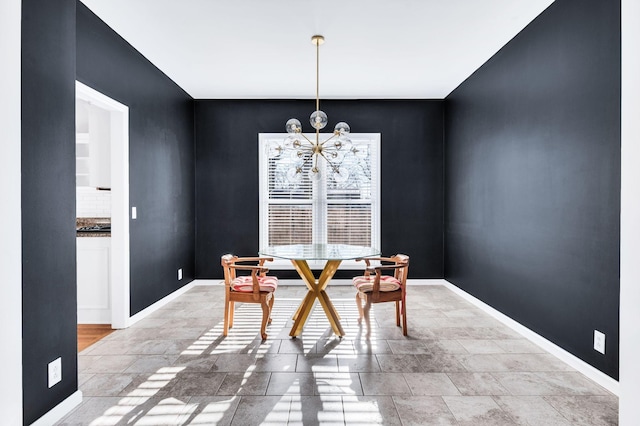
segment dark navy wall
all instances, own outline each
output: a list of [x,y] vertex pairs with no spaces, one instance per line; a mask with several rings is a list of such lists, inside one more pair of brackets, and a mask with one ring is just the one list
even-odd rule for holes
[[[75,66],[75,0],[46,1],[24,0],[22,4],[22,219],[23,373],[23,418],[25,424],[31,424],[77,390],[76,279],[75,192],[75,84],[74,80]],[[47,364],[58,357],[62,358],[63,381],[49,389],[47,381]]]
[[[130,128],[130,204],[138,207],[139,219],[131,222],[131,313],[134,314],[192,280],[194,275],[195,218],[194,131],[193,100],[80,3],[73,0],[46,1],[24,0],[22,4],[22,172],[23,342],[23,412],[25,425],[35,421],[77,390],[75,179],[75,84],[77,64],[78,80],[129,106]],[[63,381],[50,389],[47,385],[47,364],[58,357],[62,358]],[[176,270],[183,267],[184,279],[178,283]]]
[[[78,2],[77,11],[77,79],[82,82],[129,107],[130,157],[130,205],[137,207],[137,220],[130,220],[131,315],[136,313],[194,279],[195,221],[194,119],[192,98],[92,13],[87,7]],[[177,281],[177,268],[183,268],[183,281]]]
[[[620,5],[618,1],[584,0],[557,0],[551,6],[446,99],[445,192],[445,275],[446,279],[612,377],[618,378],[620,159]],[[606,355],[593,351],[593,329],[606,333]]]
[[[443,172],[442,168],[443,120],[443,101],[399,101],[355,100],[351,101],[321,101],[321,109],[328,114],[331,126],[340,121],[349,122],[353,133],[381,133],[381,188],[382,252],[388,255],[400,252],[410,255],[412,260],[410,278],[443,278]],[[304,122],[315,108],[315,101],[291,101],[249,100],[227,101],[197,100],[196,105],[196,185],[197,191],[196,214],[196,278],[221,278],[220,255],[230,252],[242,255],[255,254],[259,248],[258,187],[258,133],[283,133],[286,121],[293,116]],[[338,271],[338,277],[353,275],[343,271]],[[296,277],[296,272],[292,271],[290,278]]]

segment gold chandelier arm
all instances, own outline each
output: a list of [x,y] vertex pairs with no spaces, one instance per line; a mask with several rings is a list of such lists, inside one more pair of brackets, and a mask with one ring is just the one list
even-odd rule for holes
[[300,133],[301,136],[302,134],[302,137],[308,141],[311,145],[312,147],[314,144],[314,142],[309,139],[304,133]]
[[338,135],[334,134],[333,135],[324,141],[320,144],[322,146],[337,136]]
[[333,165],[332,161],[327,158],[322,151],[321,153],[320,151],[319,155],[323,157],[327,162],[330,166],[334,166]]
[[338,164],[338,166],[342,163],[338,163],[331,160],[322,152],[318,155],[321,155],[325,160],[329,166],[333,169],[335,169]]
[[303,157],[305,158],[301,165],[300,166],[300,167],[304,167],[304,165],[308,163],[313,157],[313,155],[311,155]]

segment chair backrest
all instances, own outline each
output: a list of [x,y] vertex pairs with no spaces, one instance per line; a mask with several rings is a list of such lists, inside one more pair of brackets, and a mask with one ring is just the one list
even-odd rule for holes
[[[393,276],[400,282],[403,287],[405,287],[408,274],[409,260],[409,256],[402,254],[397,254],[390,257],[374,257],[357,259],[365,262],[366,266],[364,275],[369,277],[371,273],[375,271],[376,275],[388,275],[392,272],[383,273],[386,269],[388,271],[393,270]],[[379,261],[382,263],[378,266],[371,266],[371,261]]]
[[[254,293],[260,293],[260,286],[258,276],[265,277],[269,269],[263,265],[268,261],[273,261],[273,259],[268,257],[241,257],[231,254],[226,254],[221,257],[221,264],[223,268],[225,285],[228,290],[232,288],[234,280],[240,275],[247,275],[252,277],[254,288]],[[237,274],[237,270],[241,270],[241,274]]]
[[231,254],[226,254],[221,257],[221,264],[223,268],[225,284],[227,287],[231,286],[232,281],[236,278],[236,271],[233,267],[238,258],[238,257]]
[[405,287],[408,274],[409,260],[409,256],[402,254],[397,254],[389,258],[394,261],[396,265],[404,265],[404,267],[396,269],[394,273],[395,278],[399,280],[404,288]]

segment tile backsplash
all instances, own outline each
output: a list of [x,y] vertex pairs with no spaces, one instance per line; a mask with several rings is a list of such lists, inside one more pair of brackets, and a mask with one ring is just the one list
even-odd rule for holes
[[90,217],[111,217],[111,191],[99,190],[89,187],[76,187],[76,216],[81,218]]

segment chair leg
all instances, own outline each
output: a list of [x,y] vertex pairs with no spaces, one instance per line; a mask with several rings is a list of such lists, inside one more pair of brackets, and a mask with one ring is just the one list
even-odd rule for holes
[[234,301],[230,301],[228,302],[229,308],[229,324],[228,328],[232,328],[233,326],[234,319],[235,303]]
[[272,293],[269,302],[269,315],[268,324],[271,324],[272,322],[272,316],[271,316],[275,299],[275,298]]
[[230,303],[232,303],[227,300],[225,302],[224,317],[223,336],[227,337],[228,333],[229,325]]
[[399,326],[400,326],[400,302],[398,301],[395,302],[396,314],[396,325]]
[[270,311],[269,307],[269,303],[266,300],[265,298],[261,298],[261,303],[263,314],[261,328],[261,336],[263,341],[268,339],[267,338],[266,328],[269,318]]
[[355,297],[356,303],[358,310],[359,316],[358,320],[358,324],[362,324],[361,323],[364,313],[363,314],[362,302],[361,297],[359,292],[357,292]]
[[371,301],[369,297],[367,297],[365,305],[363,309],[364,315],[365,320],[367,329],[367,333],[366,337],[369,338],[371,334],[370,313],[371,305]]
[[406,336],[408,335],[407,323],[406,314],[406,302],[403,298],[402,303],[402,313],[403,331],[403,335]]

